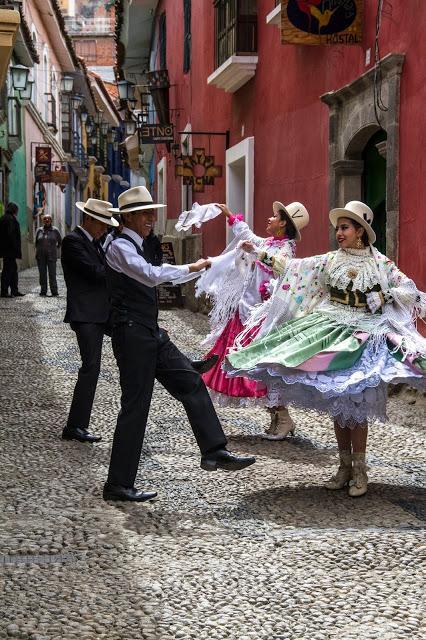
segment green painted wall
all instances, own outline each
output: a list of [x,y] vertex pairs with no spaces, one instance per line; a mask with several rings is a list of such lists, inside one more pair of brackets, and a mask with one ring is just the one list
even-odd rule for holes
[[27,213],[26,190],[26,165],[25,146],[21,145],[13,154],[10,164],[9,185],[9,200],[16,203],[19,207],[18,218],[21,228],[22,237],[27,236],[28,232]]

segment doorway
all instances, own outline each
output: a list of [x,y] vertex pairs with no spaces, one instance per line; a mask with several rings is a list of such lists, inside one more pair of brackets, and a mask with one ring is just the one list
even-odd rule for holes
[[387,136],[385,130],[379,130],[370,138],[366,145],[362,154],[363,165],[362,184],[362,199],[372,209],[374,216],[373,227],[377,238],[375,246],[380,252],[386,255],[386,188],[386,160],[384,152]]

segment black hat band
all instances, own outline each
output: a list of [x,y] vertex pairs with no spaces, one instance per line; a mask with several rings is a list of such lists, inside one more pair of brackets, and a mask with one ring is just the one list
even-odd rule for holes
[[84,207],[84,211],[87,213],[103,218],[106,220],[111,220],[112,216],[110,215],[106,215],[90,209]]
[[146,205],[154,205],[153,201],[145,201],[143,202],[139,202],[131,203],[121,206],[119,206],[120,212],[130,208],[133,208],[142,207]]

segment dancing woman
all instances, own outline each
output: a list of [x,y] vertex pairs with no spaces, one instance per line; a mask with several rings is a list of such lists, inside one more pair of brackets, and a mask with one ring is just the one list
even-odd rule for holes
[[[219,358],[214,367],[202,377],[215,401],[221,406],[245,406],[250,400],[264,398],[266,393],[265,387],[243,377],[227,378],[222,369],[223,359],[234,342],[235,337],[240,333],[254,306],[269,298],[270,281],[279,276],[287,259],[295,256],[296,244],[301,238],[300,230],[308,224],[309,214],[302,204],[295,202],[285,206],[277,201],[273,203],[273,214],[268,220],[266,230],[269,235],[266,239],[253,234],[241,215],[233,215],[226,205],[220,205],[234,234],[234,240],[230,247],[234,247],[234,253],[228,252],[221,263],[213,266],[197,283],[197,291],[207,293],[212,301],[213,309],[210,315],[212,322],[212,331],[205,343],[214,345],[205,358],[218,354]],[[271,427],[265,437],[272,439],[282,439],[295,428],[285,407],[273,407],[271,411]],[[257,333],[258,327],[254,327],[249,336],[245,337],[247,345]],[[257,253],[261,254],[262,260],[257,260]]]
[[[356,497],[367,493],[367,478],[365,456],[369,419],[386,420],[387,384],[405,383],[426,390],[426,340],[416,331],[415,318],[426,315],[426,294],[419,291],[413,282],[401,272],[393,262],[374,248],[375,234],[372,228],[373,214],[368,206],[354,200],[341,209],[332,209],[329,219],[335,228],[339,250],[300,260],[290,260],[273,296],[261,309],[254,313],[245,331],[262,322],[262,327],[256,339],[248,346],[228,355],[229,375],[238,376],[243,375],[267,385],[269,402],[315,409],[328,413],[334,420],[334,428],[340,456],[340,465],[337,472],[326,484],[327,489],[340,489],[350,483],[349,496]],[[235,344],[244,344],[243,336],[239,336]]]

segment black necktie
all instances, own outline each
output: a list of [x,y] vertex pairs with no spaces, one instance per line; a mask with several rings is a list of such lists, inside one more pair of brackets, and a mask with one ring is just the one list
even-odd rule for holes
[[103,261],[104,258],[104,252],[101,246],[97,240],[93,238],[92,242],[99,256]]

